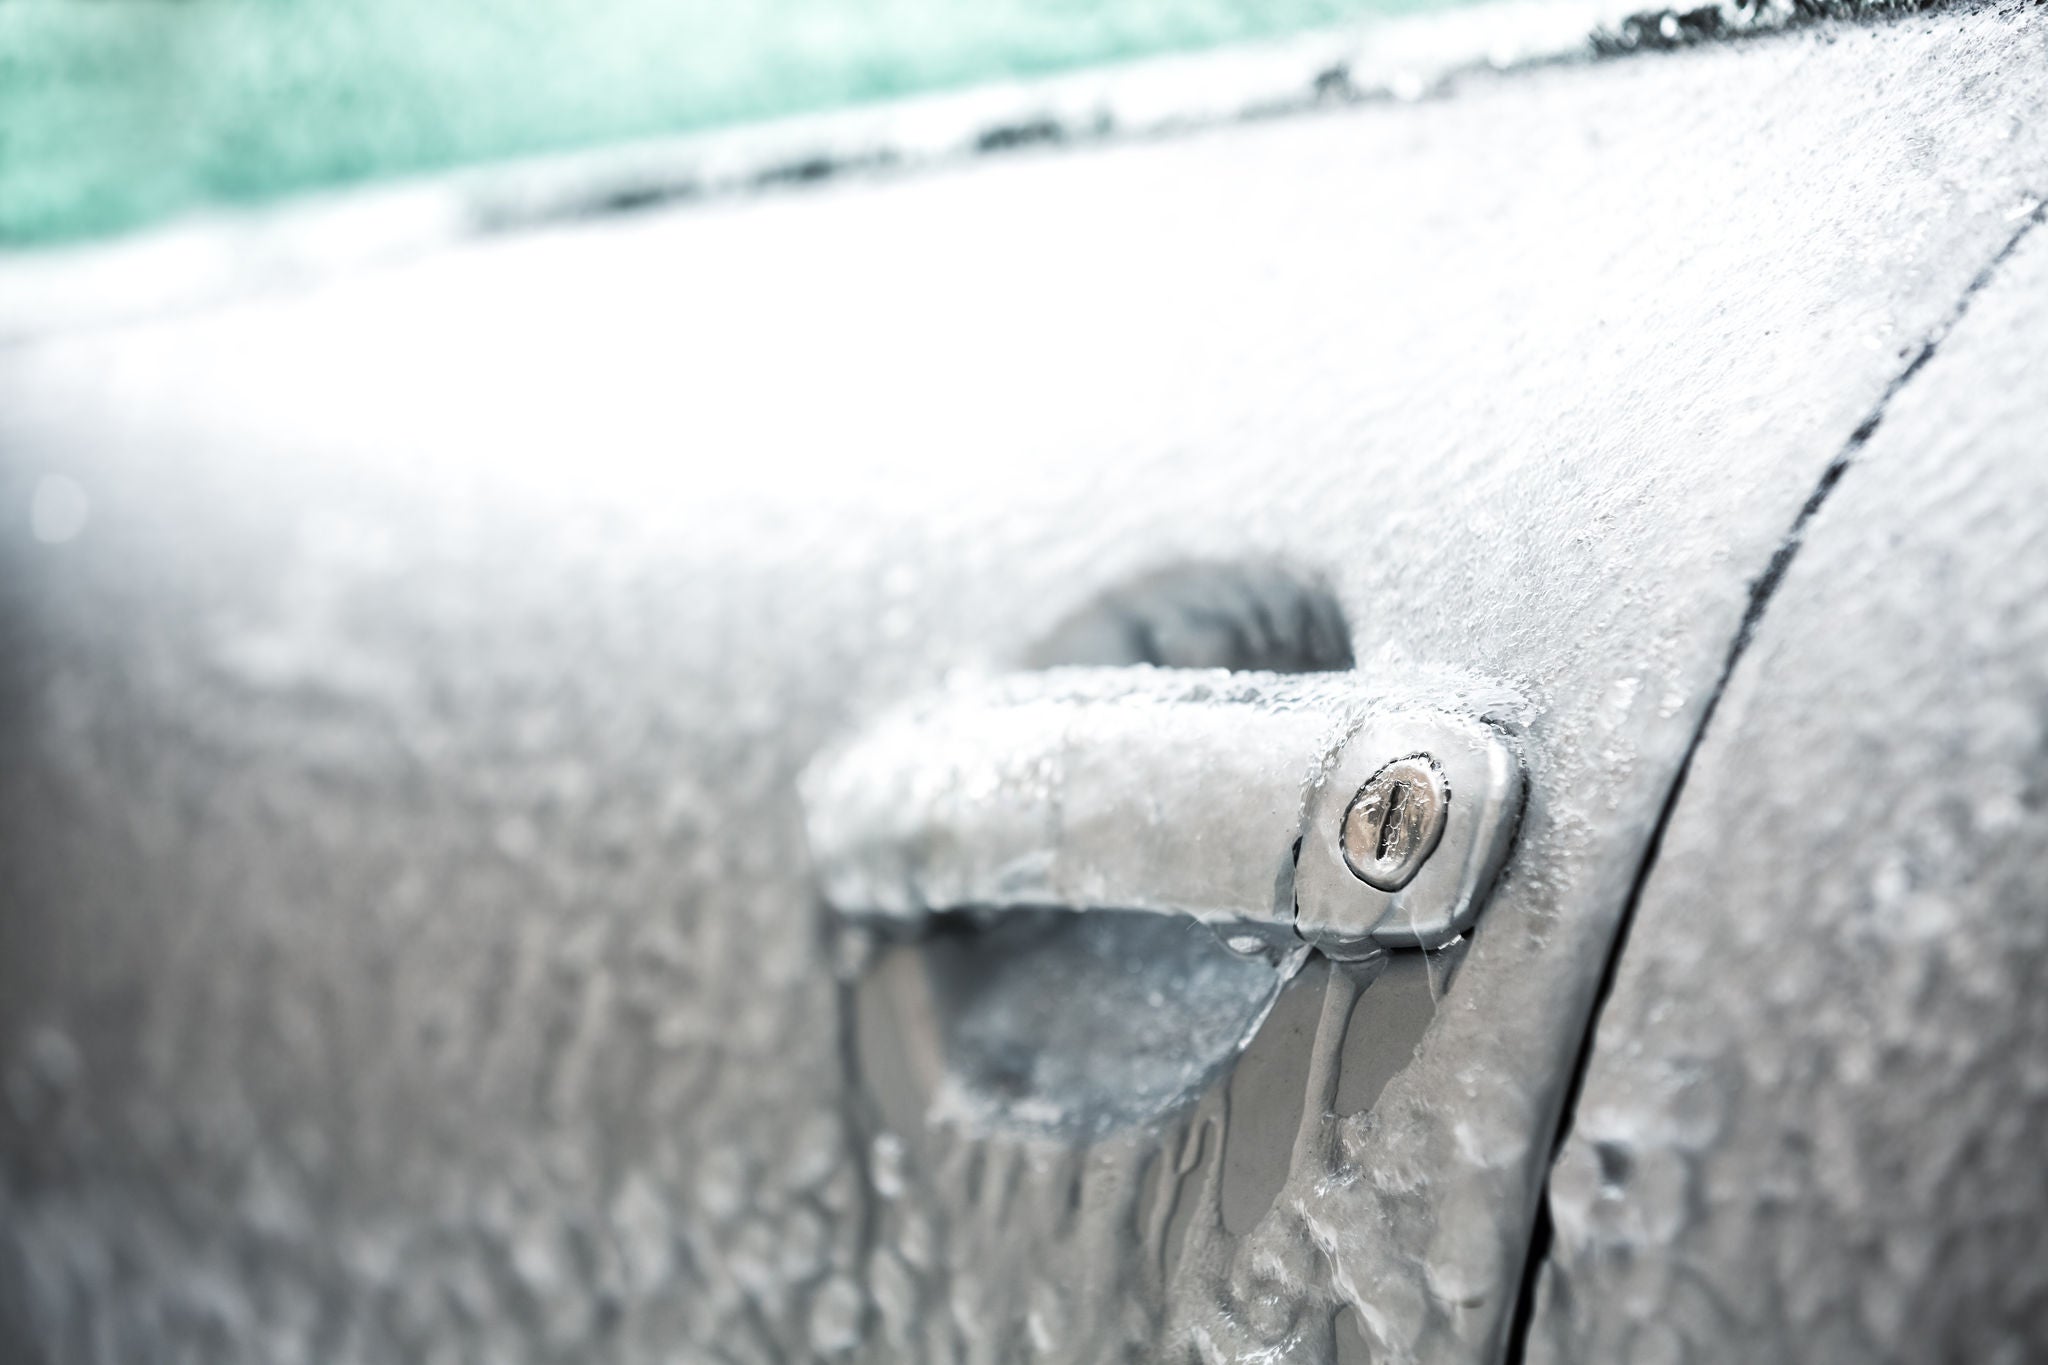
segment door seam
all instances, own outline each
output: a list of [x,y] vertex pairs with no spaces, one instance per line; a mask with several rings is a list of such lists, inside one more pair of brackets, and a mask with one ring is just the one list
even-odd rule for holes
[[1537,1289],[1554,1241],[1555,1227],[1550,1205],[1549,1177],[1571,1132],[1598,1031],[1648,881],[1660,857],[1665,834],[1686,786],[1694,761],[1735,672],[1754,639],[1757,627],[1803,544],[1806,530],[1882,423],[1893,401],[1931,360],[2021,243],[2048,218],[2048,200],[2029,194],[2035,204],[1930,331],[1908,363],[1889,382],[1822,473],[1761,573],[1750,583],[1748,604],[1728,647],[1720,671],[1665,794],[1626,895],[1576,1051],[1562,1101],[1549,1140],[1549,1150],[1531,1224],[1508,1331],[1500,1358],[1504,1365],[1523,1365],[1534,1321]]

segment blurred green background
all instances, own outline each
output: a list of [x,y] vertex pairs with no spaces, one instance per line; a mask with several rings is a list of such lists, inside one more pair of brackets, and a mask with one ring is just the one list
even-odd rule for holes
[[1362,16],[1442,6],[1459,0],[1140,0],[1095,5],[1069,0],[0,0],[0,243],[20,247],[124,231],[208,205],[257,203],[305,189],[809,111],[898,95],[1298,32]]

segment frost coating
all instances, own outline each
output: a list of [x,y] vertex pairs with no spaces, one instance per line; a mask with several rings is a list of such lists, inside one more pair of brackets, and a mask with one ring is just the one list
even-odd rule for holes
[[[1506,688],[1448,684],[1433,695],[1412,676],[1358,674],[1291,675],[1143,668],[1059,669],[949,690],[885,717],[812,766],[804,786],[811,852],[827,901],[846,914],[912,919],[931,909],[1048,907],[1171,914],[1292,942],[1299,900],[1302,935],[1340,938],[1364,952],[1366,935],[1382,917],[1444,919],[1478,904],[1492,873],[1503,804],[1488,779],[1512,773],[1519,806],[1519,774],[1512,754],[1476,714],[1522,714],[1527,703]],[[1344,804],[1361,779],[1393,757],[1432,751],[1462,789],[1452,844],[1415,886],[1376,893],[1340,864],[1333,850]]]
[[827,899],[844,910],[904,917],[935,907],[1036,905],[1146,910],[1223,922],[1249,920],[1292,932],[1294,851],[1307,799],[1327,760],[1367,713],[1369,697],[1351,677],[1141,669],[1059,669],[950,692],[885,719],[813,767],[804,788],[813,855]]
[[1901,391],[1813,524],[1709,733],[1650,880],[1601,1026],[1576,1126],[1549,1186],[1557,1231],[1530,1346],[1530,1359],[1795,1359],[1820,1362],[2041,1359],[2048,1351],[2048,1166],[2048,1001],[2040,987],[2048,956],[2048,566],[2039,511],[2047,506],[2048,236],[2038,225],[1992,277],[1933,360]]
[[[264,304],[9,350],[0,360],[0,469],[18,518],[0,531],[0,845],[0,1042],[8,1085],[0,1126],[0,1327],[13,1358],[62,1365],[166,1356],[232,1362],[1112,1359],[1171,1353],[1315,1359],[1318,1307],[1341,1301],[1378,1360],[1483,1357],[1505,1311],[1549,1124],[1545,1074],[1583,1030],[1587,979],[1755,574],[1849,430],[2038,192],[2043,115],[2039,9],[1967,14],[1491,81],[1435,105],[1374,107],[1191,138],[515,240]],[[1290,555],[1327,570],[1364,664],[1510,678],[1527,696],[1533,803],[1515,862],[1415,1057],[1337,1137],[1331,1181],[1293,1184],[1212,1299],[1170,1297],[1125,1230],[1160,1207],[1121,1182],[1147,1155],[1064,1153],[1074,1185],[1043,1184],[994,1146],[899,1162],[851,1134],[832,975],[798,828],[795,773],[824,740],[969,664],[1003,668],[1075,602],[1162,561]],[[43,471],[75,479],[93,511],[75,539],[42,546],[19,515]],[[1069,1219],[1103,1221],[1100,1258],[1049,1254]],[[809,300],[802,327],[763,300]]]

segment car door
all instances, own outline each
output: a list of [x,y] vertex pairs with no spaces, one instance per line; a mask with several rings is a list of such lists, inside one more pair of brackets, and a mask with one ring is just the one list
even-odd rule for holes
[[[24,1360],[1414,1360],[1755,1358],[2024,1342],[2043,1322],[2026,1263],[2037,1086],[2019,1058],[2041,1034],[2022,985],[2036,936],[2019,919],[2039,829],[2026,763],[2039,552],[2027,427],[2039,420],[2042,14],[1987,6],[1606,59],[1457,73],[1423,99],[1336,99],[1166,136],[1045,139],[899,174],[839,174],[486,235],[171,309],[108,308],[101,269],[8,266],[27,325],[0,356],[2,734],[0,1331]],[[1283,691],[1297,674],[1489,727],[1527,788],[1511,846],[1464,933],[1359,966],[1318,950],[1248,955],[1175,914],[965,913],[880,936],[825,893],[804,774],[909,704],[1076,667]],[[1943,802],[1976,800],[1941,864],[1982,852],[1994,882],[1935,906],[1923,880]],[[1148,793],[1109,762],[1076,768],[1068,790],[1143,830]],[[1932,1151],[1940,1169],[1871,1235],[1907,1168]],[[1856,931],[1850,886],[1884,910],[1875,940]],[[1860,1109],[1895,1064],[1908,1085],[1882,1112]],[[1945,595],[1887,584],[1952,574]]]

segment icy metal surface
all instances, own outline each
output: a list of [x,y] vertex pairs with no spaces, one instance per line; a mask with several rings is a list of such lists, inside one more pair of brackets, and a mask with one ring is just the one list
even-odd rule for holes
[[[1494,717],[1525,712],[1524,700],[1505,690],[1491,706],[1481,701],[1488,689],[1473,686],[1461,699],[1446,686],[1439,702],[1460,702],[1462,712],[1393,709],[1366,722],[1330,761],[1322,780],[1307,793],[1307,813],[1295,870],[1295,932],[1332,956],[1354,958],[1384,949],[1442,949],[1468,934],[1486,904],[1518,831],[1526,790],[1525,772],[1514,743],[1491,723]],[[1406,881],[1390,890],[1369,884],[1357,874],[1342,845],[1352,805],[1391,761],[1404,756],[1427,760],[1439,785],[1443,823],[1434,847]]]
[[1549,1186],[1556,1225],[1529,1360],[2024,1361],[2048,1355],[2048,992],[2048,535],[2039,512],[2048,505],[2048,232],[2036,228],[1989,278],[1954,332],[1893,402],[1818,514],[1727,690],[1651,873],[1598,1037],[1575,1128]]
[[1295,857],[1309,799],[1336,753],[1369,713],[1372,698],[1347,675],[1283,675],[1141,668],[1059,669],[947,689],[879,720],[814,763],[803,786],[811,856],[827,901],[847,912],[910,918],[946,908],[1040,906],[1179,914],[1214,923],[1247,922],[1292,935]]
[[[1500,1340],[1556,1113],[1555,1070],[1577,1045],[1612,922],[1756,576],[1820,472],[2038,195],[2048,101],[2040,9],[1988,10],[1472,84],[1444,104],[1379,107],[502,241],[288,298],[10,348],[0,359],[0,844],[0,1336],[26,1362],[499,1360],[1318,1359],[1340,1339],[1382,1360],[1483,1358]],[[1291,1169],[1251,1226],[1166,1175],[1200,1163],[1171,1133],[1052,1153],[951,1134],[863,1136],[845,1081],[847,1024],[800,840],[794,777],[822,743],[964,667],[1003,668],[1079,601],[1170,559],[1279,557],[1326,572],[1366,666],[1503,679],[1520,693],[1533,796],[1515,860],[1407,1066],[1371,1074],[1372,1109],[1330,1121],[1349,983],[1326,993]],[[1228,1147],[1232,1112],[1222,1100],[1188,1131]]]
[[1218,1079],[1257,1033],[1276,997],[1309,956],[1305,947],[1227,945],[1220,932],[1188,922],[1141,915],[1078,916],[1066,911],[1014,911],[970,927],[950,925],[908,945],[892,943],[856,987],[857,1003],[873,1024],[862,1057],[864,1080],[883,1116],[882,1130],[899,1136],[936,1125],[1000,1137],[1019,1133],[1079,1146],[1134,1127],[1175,1119]]
[[[1358,672],[1301,674],[1139,667],[1059,669],[956,683],[883,717],[821,755],[802,780],[809,852],[826,900],[844,914],[914,922],[937,910],[1055,907],[1096,913],[1147,912],[1181,916],[1290,945],[1300,936],[1340,954],[1370,954],[1372,945],[1441,947],[1468,929],[1498,871],[1522,803],[1521,764],[1487,717],[1524,711],[1525,702],[1503,687],[1442,681],[1426,695],[1405,678]],[[1399,885],[1375,888],[1357,876],[1338,847],[1346,810],[1369,776],[1406,755],[1428,755],[1438,781],[1441,855],[1416,858]]]

